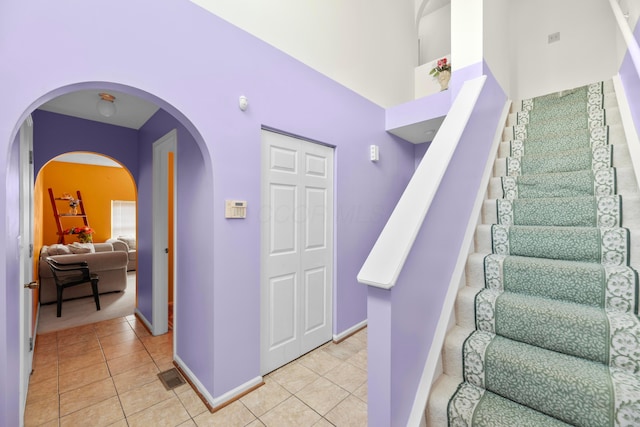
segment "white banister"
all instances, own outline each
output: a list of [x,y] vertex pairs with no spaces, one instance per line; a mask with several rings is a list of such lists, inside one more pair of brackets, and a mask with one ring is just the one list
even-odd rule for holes
[[629,54],[636,69],[636,73],[640,76],[640,48],[636,40],[620,7],[619,3],[615,0],[609,0],[612,10],[628,49]]
[[422,224],[472,112],[486,80],[486,75],[474,79],[465,81],[444,121],[386,224],[359,273],[357,279],[361,283],[385,289],[391,289],[395,284]]

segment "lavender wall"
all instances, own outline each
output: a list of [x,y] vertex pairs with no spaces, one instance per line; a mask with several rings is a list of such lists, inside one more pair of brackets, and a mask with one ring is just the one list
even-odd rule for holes
[[[481,63],[488,78],[422,226],[395,286],[389,291],[371,290],[369,294],[370,305],[369,320],[369,426],[404,426],[408,420],[422,371],[430,348],[445,296],[461,246],[480,182],[505,102],[506,96],[486,65]],[[390,390],[371,385],[390,382]],[[373,324],[382,325],[388,322],[392,326],[374,330]]]
[[[637,132],[640,132],[640,77],[634,65],[631,56],[627,50],[619,71],[620,78],[621,78]],[[635,40],[640,43],[640,22],[635,26],[634,35]]]
[[[178,353],[211,396],[217,398],[259,375],[259,335],[260,130],[263,125],[336,146],[336,243],[334,333],[340,333],[367,318],[366,288],[356,282],[356,274],[413,171],[413,147],[386,134],[384,127],[384,110],[290,57],[185,0],[167,0],[162,7],[148,7],[149,3],[118,0],[99,4],[62,0],[55,3],[38,0],[30,2],[6,2],[1,5],[0,52],[3,62],[20,64],[20,68],[1,68],[0,86],[6,101],[0,104],[0,138],[6,148],[0,151],[0,168],[6,168],[8,148],[26,115],[55,96],[79,89],[112,89],[127,92],[155,103],[181,123],[179,146],[187,130],[193,141],[178,148],[178,281],[190,281],[177,301],[179,314]],[[234,222],[223,219],[225,198],[242,198],[249,202],[248,219]],[[141,147],[137,169],[138,194],[145,200],[151,192],[151,167]],[[118,29],[107,38],[94,37],[96,22],[118,22]],[[15,256],[15,248],[7,247],[6,257],[0,257],[0,273],[7,277],[13,270],[7,260]],[[7,216],[17,216],[16,205],[6,205],[7,189],[0,185],[0,211],[8,209]],[[372,164],[368,159],[368,145],[380,145],[381,161]],[[0,353],[0,372],[17,368],[8,356]],[[238,96],[247,95],[250,105],[246,113],[237,109]],[[15,336],[6,337],[7,354],[18,352]],[[196,310],[180,306],[181,300],[196,305]],[[7,235],[7,223],[0,227],[0,235]],[[9,396],[18,389],[9,386]],[[5,305],[17,304],[11,299]]]
[[128,169],[134,178],[137,176],[138,165],[137,150],[137,134],[136,130],[68,116],[40,110],[35,110],[32,115],[34,122],[34,168],[36,176],[44,165],[53,158],[63,153],[75,151],[88,151],[106,155],[118,161]]

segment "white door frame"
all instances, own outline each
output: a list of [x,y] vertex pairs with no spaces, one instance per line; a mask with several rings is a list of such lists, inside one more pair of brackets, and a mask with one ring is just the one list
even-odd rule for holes
[[[168,259],[167,255],[168,241],[168,231],[167,227],[168,219],[168,174],[167,153],[174,152],[174,160],[173,164],[174,172],[173,177],[174,201],[173,224],[174,230],[176,230],[177,206],[176,200],[177,176],[176,172],[177,156],[177,130],[174,129],[153,143],[153,166],[152,203],[153,209],[152,213],[153,223],[152,251],[152,335],[161,335],[168,332]],[[174,255],[174,310],[175,312],[177,306],[175,298],[175,294],[177,263],[175,263],[175,250],[170,252]],[[174,312],[174,332],[176,329],[176,317]],[[174,233],[174,247],[176,240],[176,233]],[[174,334],[174,343],[175,345],[176,334]]]
[[30,114],[20,128],[19,169],[20,227],[18,241],[20,256],[20,283],[8,285],[21,287],[19,306],[20,306],[20,376],[20,382],[19,386],[20,400],[19,423],[23,424],[30,373],[32,369],[34,340],[32,318],[33,320],[33,297],[31,289],[23,287],[33,280],[33,199],[34,183],[33,160],[33,121]]

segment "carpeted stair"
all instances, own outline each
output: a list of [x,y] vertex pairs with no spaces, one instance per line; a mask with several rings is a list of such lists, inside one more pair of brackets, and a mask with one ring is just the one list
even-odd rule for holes
[[640,259],[640,199],[611,82],[604,82],[517,102],[505,128],[476,237],[468,259],[464,283],[457,297],[454,326],[450,329],[441,355],[442,373],[433,387],[426,410],[428,426],[640,426],[640,322],[638,318],[638,274],[634,268]]

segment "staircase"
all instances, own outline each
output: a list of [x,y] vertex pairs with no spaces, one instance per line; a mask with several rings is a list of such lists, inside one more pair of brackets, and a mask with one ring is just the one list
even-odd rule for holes
[[427,426],[640,426],[640,323],[638,319],[638,276],[634,268],[640,266],[640,198],[611,81],[513,103],[503,135],[473,246],[468,257],[464,283],[457,298],[453,324],[448,333],[441,355],[441,374],[434,385],[426,408]]

